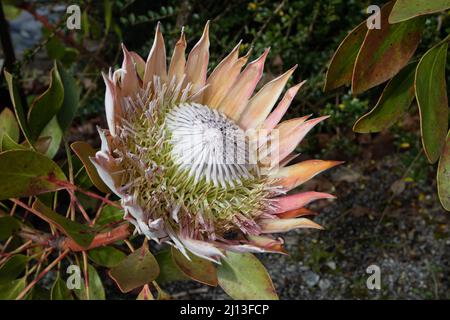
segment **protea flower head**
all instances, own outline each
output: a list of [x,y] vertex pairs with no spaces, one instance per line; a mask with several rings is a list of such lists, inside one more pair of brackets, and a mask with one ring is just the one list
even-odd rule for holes
[[335,161],[310,160],[287,166],[295,156],[294,149],[311,129],[326,117],[308,120],[310,116],[298,118],[279,123],[303,82],[289,89],[272,111],[295,67],[264,85],[257,93],[253,94],[263,72],[264,62],[269,52],[269,48],[258,58],[246,65],[249,54],[239,57],[239,44],[226,56],[208,76],[209,44],[209,21],[199,41],[185,58],[186,41],[183,30],[175,47],[168,69],[166,63],[166,51],[159,23],[153,45],[146,62],[134,52],[130,52],[123,46],[123,63],[121,69],[103,76],[106,86],[105,105],[108,130],[99,129],[102,142],[101,149],[92,160],[100,176],[113,192],[119,196],[127,219],[135,226],[137,231],[159,243],[166,242],[177,248],[189,259],[187,252],[217,262],[226,250],[241,252],[284,252],[282,239],[272,237],[272,233],[284,232],[297,228],[322,228],[304,216],[312,214],[305,206],[314,200],[332,198],[330,194],[315,192],[287,193],[319,173],[339,163]]

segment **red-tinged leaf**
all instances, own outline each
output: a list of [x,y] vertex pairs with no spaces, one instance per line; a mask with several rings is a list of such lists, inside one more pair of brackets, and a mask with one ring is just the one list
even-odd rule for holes
[[226,293],[234,299],[238,300],[277,300],[278,298],[271,279],[267,271],[260,261],[253,255],[249,253],[242,254],[231,252],[227,252],[226,257],[222,259],[222,264],[218,266],[217,270],[218,280],[219,284]]
[[88,248],[92,241],[96,233],[95,230],[85,225],[80,224],[66,218],[50,209],[37,199],[32,206],[38,213],[39,217],[55,227],[67,236],[73,240],[79,245],[84,248]]
[[175,263],[178,267],[185,275],[194,280],[211,286],[217,286],[218,282],[217,277],[217,272],[215,267],[212,262],[206,260],[189,253],[190,261],[178,250],[176,248],[172,248],[172,253],[173,259]]
[[438,195],[442,205],[446,209],[444,210],[450,211],[450,131],[449,131],[444,149],[440,158],[437,176]]
[[390,14],[389,19],[389,23],[393,24],[407,20],[419,16],[439,12],[446,10],[450,8],[450,0],[397,0]]
[[423,147],[426,155],[430,163],[435,163],[439,158],[444,146],[448,128],[448,101],[445,70],[447,60],[448,42],[444,41],[431,49],[422,57],[417,67],[415,81],[416,98],[419,106],[422,140]]
[[388,83],[376,105],[370,112],[358,119],[353,128],[354,131],[360,133],[368,133],[379,132],[390,127],[407,111],[415,97],[414,83],[415,73],[417,63],[414,63],[407,66]]
[[364,21],[347,35],[347,36],[342,42],[334,54],[331,61],[327,72],[324,90],[327,91],[338,88],[338,87],[351,84],[354,66],[359,51],[368,30],[366,21]]
[[354,94],[359,94],[384,82],[390,79],[398,73],[410,60],[417,48],[420,41],[424,25],[424,19],[417,18],[394,25],[389,24],[388,17],[394,2],[390,2],[381,9],[381,28],[369,30],[359,52],[353,73],[352,86],[352,90]]
[[151,282],[158,277],[160,270],[157,262],[154,256],[153,256],[145,245],[135,251],[126,258],[109,272],[110,277],[116,282],[121,291],[125,293]]
[[175,263],[170,250],[163,250],[154,255],[157,261],[160,268],[160,273],[156,281],[159,283],[164,283],[176,281],[183,281],[191,279],[182,272],[180,270]]
[[85,167],[87,173],[93,184],[101,191],[105,193],[111,193],[110,189],[106,185],[100,177],[95,167],[92,163],[89,157],[95,157],[96,151],[87,143],[80,141],[78,141],[71,144],[71,149],[73,150]]
[[27,150],[12,150],[0,153],[0,181],[5,182],[0,184],[0,200],[30,196],[61,189],[61,187],[49,181],[52,177],[60,180],[67,180],[60,167],[50,159],[43,155],[33,151]]
[[60,109],[64,99],[64,88],[57,67],[55,62],[55,64],[51,71],[50,83],[48,89],[41,95],[34,100],[28,113],[28,123],[30,130],[31,136],[34,140],[38,138],[43,130],[53,117],[57,114]]

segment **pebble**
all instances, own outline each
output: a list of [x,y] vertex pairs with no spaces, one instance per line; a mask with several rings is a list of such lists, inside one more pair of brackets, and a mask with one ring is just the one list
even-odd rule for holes
[[312,271],[306,271],[306,272],[302,274],[302,277],[305,282],[309,287],[313,287],[314,286],[319,282],[320,278],[321,277]]
[[334,261],[330,261],[325,264],[332,270],[336,270],[336,263]]
[[331,284],[330,280],[326,279],[321,279],[318,284],[319,288],[323,291],[326,291],[329,287],[330,289]]

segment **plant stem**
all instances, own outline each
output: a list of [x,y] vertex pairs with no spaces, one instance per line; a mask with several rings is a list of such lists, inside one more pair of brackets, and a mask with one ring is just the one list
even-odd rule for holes
[[61,254],[50,264],[32,281],[27,285],[17,297],[16,300],[21,300],[27,294],[29,290],[33,288],[35,284],[47,274],[54,266],[58,264],[58,262],[62,260],[70,251],[71,250],[67,249]]

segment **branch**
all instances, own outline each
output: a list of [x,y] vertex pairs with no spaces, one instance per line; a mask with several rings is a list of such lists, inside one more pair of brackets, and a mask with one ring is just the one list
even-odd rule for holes
[[122,209],[122,206],[108,199],[97,194],[83,189],[67,181],[59,180],[52,176],[50,176],[49,178],[48,176],[48,181],[53,183],[63,188],[68,190],[72,190],[80,192],[90,197],[94,198],[112,206]]
[[[44,246],[54,247],[61,250],[68,249],[75,252],[80,251],[84,251],[98,247],[105,246],[118,241],[127,239],[131,233],[128,228],[129,224],[123,224],[107,232],[97,234],[87,249],[80,246],[73,240],[67,237],[60,237],[55,239],[52,235],[35,232],[34,230],[26,229],[19,232],[20,236],[28,240],[31,240]],[[34,214],[42,219],[47,221],[40,212],[17,199],[9,199],[29,212]]]
[[69,249],[74,252],[86,251],[95,248],[108,245],[116,242],[121,240],[125,240],[132,234],[129,230],[129,224],[123,224],[115,228],[110,231],[96,235],[90,245],[87,249],[80,246],[70,238],[66,238],[61,241],[59,245],[61,249],[65,249],[65,248]]
[[60,250],[69,250],[73,252],[78,252],[90,250],[99,247],[106,246],[121,240],[126,240],[131,234],[128,224],[123,224],[107,232],[98,234],[94,238],[88,248],[83,248],[70,238],[64,236],[55,238],[54,236],[45,233],[22,231],[18,232],[18,236],[26,240],[30,240],[39,245],[46,247],[51,247]]
[[27,292],[41,279],[60,261],[69,253],[69,250],[66,250],[62,253],[50,264],[32,281],[27,285],[17,297],[16,300],[19,300],[23,299]]

